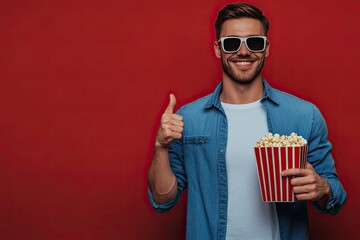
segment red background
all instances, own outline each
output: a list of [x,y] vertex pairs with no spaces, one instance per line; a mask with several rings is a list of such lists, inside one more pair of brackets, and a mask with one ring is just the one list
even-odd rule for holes
[[[214,31],[213,25],[218,9],[231,1],[213,1],[205,0],[172,2],[163,0],[143,1],[108,0],[100,1],[20,0],[14,1],[2,0],[0,7],[0,239],[38,239],[184,239],[186,198],[167,214],[157,214],[148,204],[146,175],[151,159],[153,141],[160,115],[167,104],[169,92],[175,93],[180,105],[212,91],[221,78],[221,67],[213,52]],[[312,1],[260,0],[251,2],[262,8],[272,23],[270,30],[271,51],[264,70],[264,75],[271,85],[316,103],[328,123],[329,137],[333,144],[337,170],[348,195],[348,202],[337,217],[318,214],[310,207],[311,239],[360,239],[358,228],[360,211],[357,174],[359,167],[359,101],[357,97],[359,77],[358,62],[360,58],[359,43],[359,1]]]

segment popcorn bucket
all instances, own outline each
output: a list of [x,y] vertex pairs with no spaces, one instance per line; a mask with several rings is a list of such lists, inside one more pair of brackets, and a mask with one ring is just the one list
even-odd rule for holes
[[282,170],[297,168],[305,168],[306,162],[307,161],[308,145],[302,146],[295,146],[273,147],[255,147],[256,162],[257,166],[260,188],[263,202],[292,202],[296,201],[291,182],[292,177],[282,177],[281,174]]

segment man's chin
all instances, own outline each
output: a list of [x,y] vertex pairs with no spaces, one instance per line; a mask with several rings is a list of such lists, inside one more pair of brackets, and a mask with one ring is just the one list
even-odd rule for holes
[[236,83],[242,85],[249,85],[255,81],[256,78],[257,80],[258,75],[256,76],[244,77],[240,77],[229,75],[228,75],[230,79],[234,81]]
[[253,78],[249,79],[231,79],[234,81],[238,84],[243,85],[250,85],[255,79],[256,78]]
[[261,70],[260,68],[260,71],[254,71],[249,69],[249,71],[240,73],[235,71],[232,69],[223,64],[223,70],[227,77],[237,84],[245,86],[245,85],[249,85],[253,83],[258,77],[260,74]]

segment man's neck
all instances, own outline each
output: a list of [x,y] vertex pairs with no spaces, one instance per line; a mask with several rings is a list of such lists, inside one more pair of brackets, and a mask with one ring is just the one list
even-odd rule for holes
[[261,76],[257,78],[252,82],[248,84],[243,84],[237,83],[232,80],[228,79],[224,79],[223,82],[223,88],[221,93],[220,96],[221,101],[225,103],[234,104],[244,104],[254,102],[260,100],[263,96],[263,89],[264,89]]

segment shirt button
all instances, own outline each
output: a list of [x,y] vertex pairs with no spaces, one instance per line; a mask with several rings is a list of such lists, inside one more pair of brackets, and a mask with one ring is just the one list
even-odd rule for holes
[[224,153],[224,149],[220,149],[220,153]]

